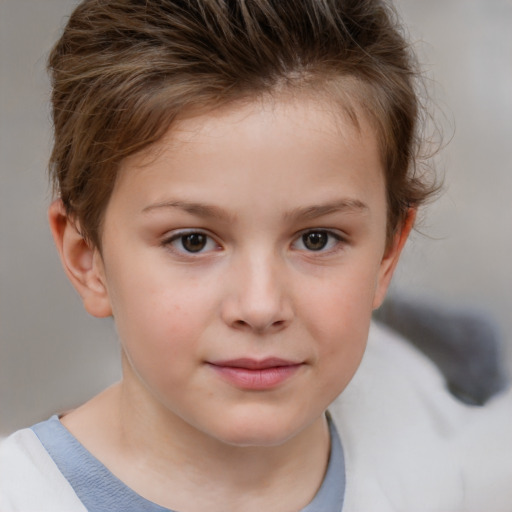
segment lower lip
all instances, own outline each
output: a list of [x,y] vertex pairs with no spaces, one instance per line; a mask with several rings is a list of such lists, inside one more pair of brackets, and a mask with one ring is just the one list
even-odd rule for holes
[[210,365],[223,379],[237,387],[248,390],[265,390],[275,388],[289,379],[299,370],[302,364],[295,365],[279,366],[261,369],[251,369],[236,367]]

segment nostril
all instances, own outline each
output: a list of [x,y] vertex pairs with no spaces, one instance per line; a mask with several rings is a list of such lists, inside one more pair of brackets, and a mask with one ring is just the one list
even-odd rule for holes
[[286,322],[285,320],[280,320],[269,323],[263,326],[263,325],[252,324],[246,321],[240,319],[235,321],[232,325],[236,328],[241,329],[246,329],[248,328],[257,331],[278,330],[285,326]]

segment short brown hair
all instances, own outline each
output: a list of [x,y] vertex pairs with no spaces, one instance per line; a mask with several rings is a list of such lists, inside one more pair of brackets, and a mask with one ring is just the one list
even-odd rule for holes
[[410,207],[419,206],[434,188],[417,175],[415,165],[418,143],[419,104],[415,86],[417,75],[415,61],[391,6],[382,0],[85,0],[75,9],[48,60],[53,88],[52,102],[55,140],[50,162],[50,170],[55,189],[62,199],[68,213],[78,221],[85,237],[96,246],[100,246],[102,218],[113,188],[120,163],[123,159],[159,140],[177,118],[193,108],[212,107],[251,96],[272,93],[284,85],[290,89],[315,86],[326,91],[347,90],[344,84],[355,81],[358,85],[355,101],[374,126],[379,140],[388,196],[388,236],[401,223]]

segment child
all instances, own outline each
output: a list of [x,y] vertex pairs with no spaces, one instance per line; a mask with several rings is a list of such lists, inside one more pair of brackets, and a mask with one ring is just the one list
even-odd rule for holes
[[2,445],[0,457],[0,510],[5,511],[295,511],[463,511],[465,484],[449,439],[467,412],[445,393],[439,375],[418,354],[387,333],[373,326],[364,361],[372,311],[381,304],[417,211],[433,189],[415,172],[419,112],[413,60],[391,8],[379,0],[85,0],[76,8],[50,57],[55,135],[51,169],[58,197],[49,210],[50,225],[66,272],[92,316],[114,317],[122,348],[123,380],[73,411],[14,434]]

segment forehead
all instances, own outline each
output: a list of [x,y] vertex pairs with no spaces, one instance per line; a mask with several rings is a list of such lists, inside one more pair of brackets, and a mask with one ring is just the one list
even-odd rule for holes
[[[132,199],[153,203],[167,200],[170,194],[176,201],[184,197],[203,200],[203,195],[208,196],[208,202],[230,203],[234,207],[260,204],[272,202],[280,194],[276,207],[296,208],[301,201],[313,203],[338,201],[343,194],[356,201],[368,203],[385,197],[384,182],[377,141],[372,128],[364,117],[359,117],[357,124],[334,102],[314,100],[310,96],[269,97],[255,101],[234,103],[211,111],[193,114],[178,120],[161,140],[148,149],[128,158],[123,162],[113,194],[132,194]],[[233,195],[240,194],[239,202]]]
[[[224,137],[232,137],[236,139],[250,138],[254,147],[260,144],[269,149],[274,145],[283,148],[287,143],[292,146],[304,138],[319,149],[337,144],[341,139],[347,143],[364,144],[368,150],[378,149],[374,125],[368,118],[353,95],[334,95],[328,96],[323,92],[319,93],[318,98],[314,98],[310,89],[300,93],[286,92],[267,94],[243,100],[236,100],[217,108],[186,109],[173,123],[162,138],[145,149],[126,158],[121,165],[121,169],[147,167],[180,152],[199,155]],[[273,145],[266,135],[270,128],[278,137]]]

